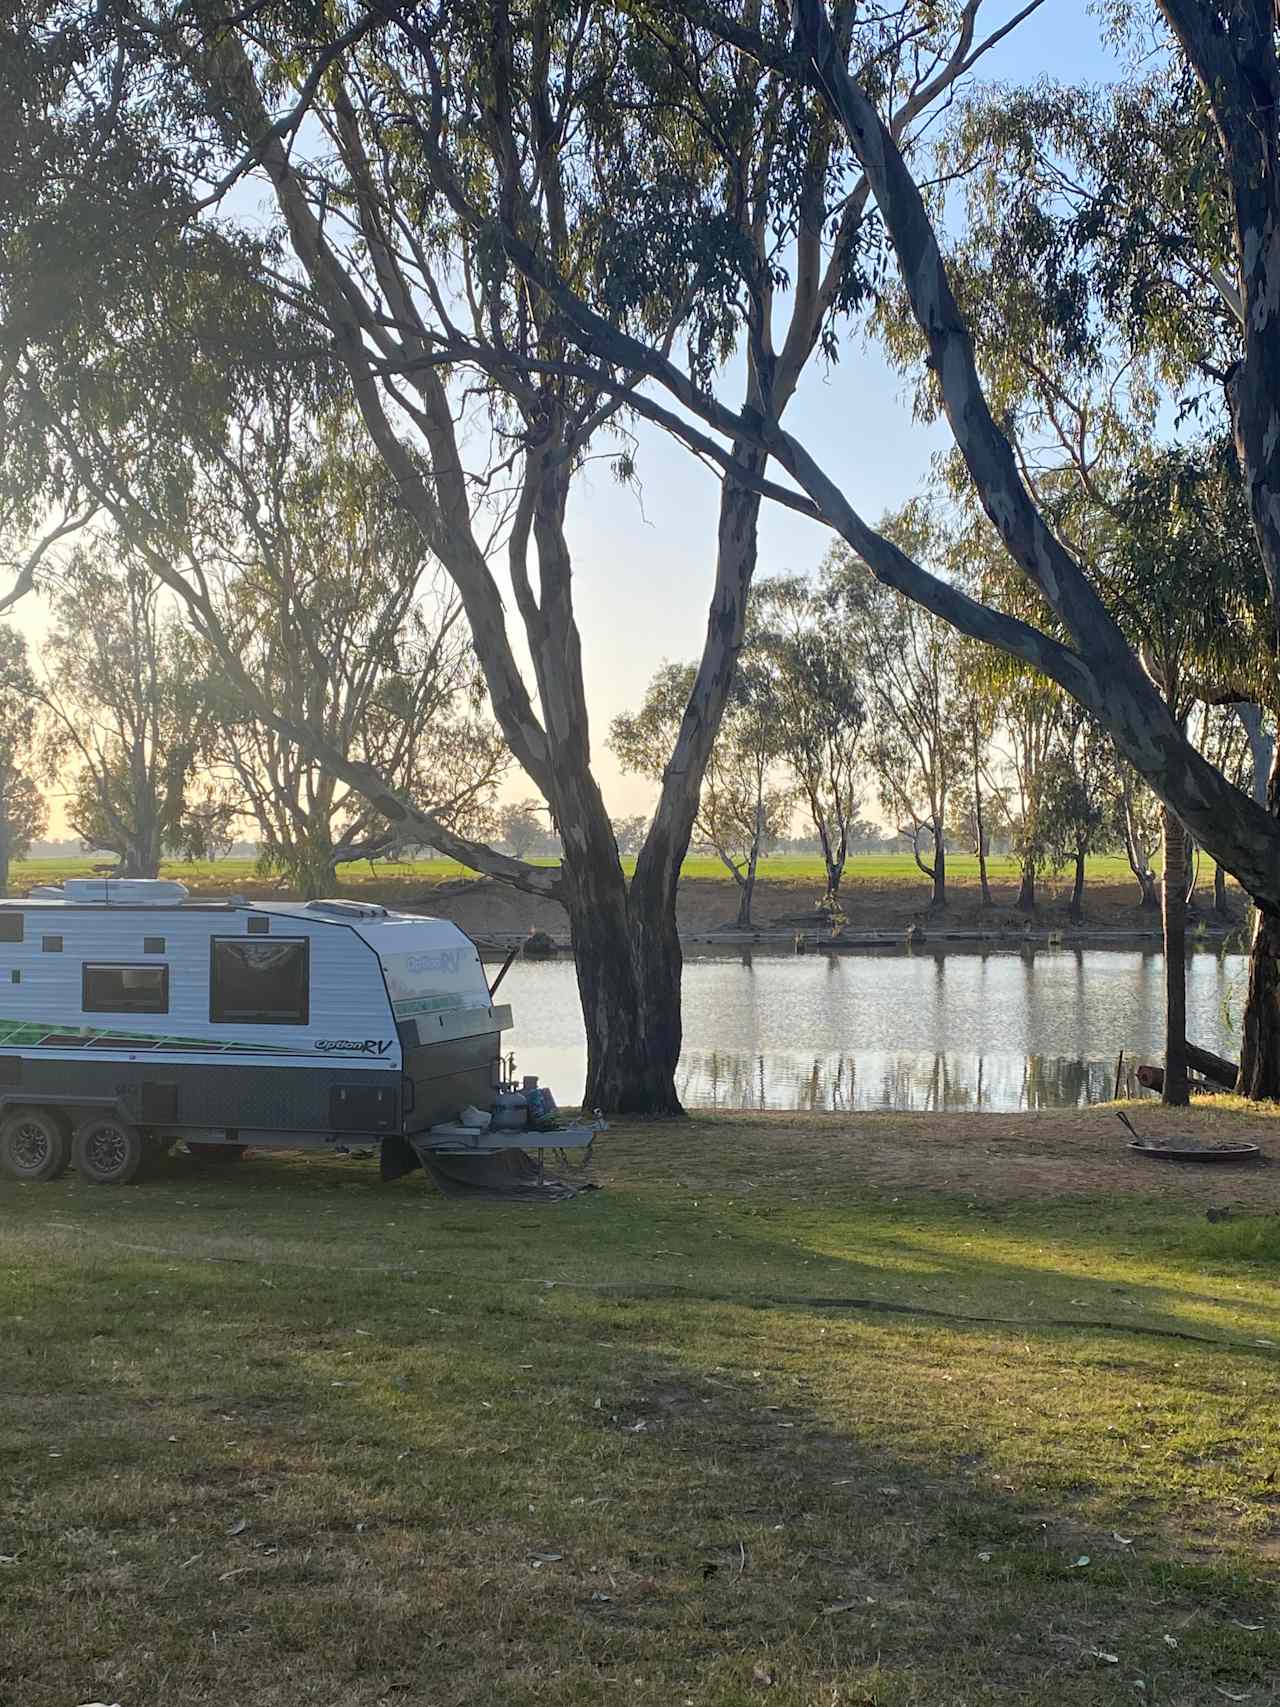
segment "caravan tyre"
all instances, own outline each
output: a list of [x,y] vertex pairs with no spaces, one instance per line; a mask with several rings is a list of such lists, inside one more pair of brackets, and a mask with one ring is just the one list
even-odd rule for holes
[[0,1172],[13,1179],[36,1182],[52,1181],[66,1171],[70,1158],[70,1144],[67,1129],[59,1116],[51,1110],[32,1107],[20,1107],[9,1112],[0,1124]]
[[126,1184],[135,1178],[144,1157],[143,1139],[137,1128],[111,1115],[87,1118],[76,1130],[72,1144],[73,1161],[82,1178],[88,1183],[109,1184]]

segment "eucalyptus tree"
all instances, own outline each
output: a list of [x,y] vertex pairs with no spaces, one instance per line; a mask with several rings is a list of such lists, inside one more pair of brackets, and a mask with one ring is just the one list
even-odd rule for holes
[[1154,910],[1160,906],[1154,862],[1163,836],[1163,807],[1159,799],[1128,763],[1116,755],[1120,840],[1131,871],[1139,885],[1139,908]]
[[[1266,632],[1259,633],[1259,613],[1266,621],[1266,599],[1256,550],[1247,530],[1243,496],[1230,450],[1201,445],[1170,448],[1134,472],[1113,508],[1113,524],[1101,554],[1101,571],[1111,606],[1137,646],[1148,674],[1158,687],[1180,729],[1186,727],[1196,704],[1223,698],[1222,681],[1232,699],[1266,671]],[[1165,960],[1166,1038],[1164,1100],[1188,1101],[1185,1026],[1186,902],[1191,884],[1186,835],[1179,815],[1166,803],[1162,825],[1162,910]]]
[[751,651],[769,675],[778,754],[784,759],[817,836],[824,865],[823,908],[835,917],[852,834],[859,821],[862,736],[868,719],[860,624],[852,619],[831,574],[838,566],[830,563],[818,586],[797,577],[776,577],[757,583],[752,602],[758,629]]
[[[704,774],[693,830],[694,838],[715,853],[737,887],[740,901],[734,928],[752,929],[752,908],[760,858],[786,829],[795,802],[793,793],[780,776],[785,752],[775,674],[753,649],[739,665],[717,739]],[[659,782],[688,701],[694,665],[665,665],[656,672],[636,713],[618,715],[610,726],[609,744],[625,769]]]
[[[740,470],[732,446],[743,442],[766,450],[800,490],[771,490],[770,496],[835,528],[875,575],[973,637],[1009,652],[1051,675],[1108,729],[1125,755],[1197,835],[1267,907],[1280,907],[1280,827],[1204,760],[1178,727],[1066,541],[1057,536],[1025,480],[1009,438],[992,413],[975,359],[972,335],[954,290],[921,192],[866,83],[851,66],[820,0],[797,0],[785,25],[697,10],[726,44],[813,95],[833,118],[867,177],[967,473],[1011,557],[1059,623],[1066,640],[965,594],[925,568],[863,519],[806,446],[774,418],[734,408],[693,380],[660,347],[628,334],[595,312],[568,279],[555,277],[508,223],[503,247],[525,274],[555,298],[579,346],[600,372],[643,373],[666,391],[673,403],[638,398],[634,406],[722,464]],[[1241,196],[1233,213],[1233,250],[1245,303],[1266,284],[1261,256],[1272,254],[1258,212]],[[1242,55],[1252,24],[1232,22],[1224,56],[1236,65],[1233,88],[1214,116],[1236,128],[1244,123]],[[1255,379],[1267,366],[1254,340],[1244,355]],[[1275,114],[1261,108],[1264,136],[1274,136]],[[1270,475],[1250,465],[1246,451],[1245,470],[1251,484]],[[1231,145],[1242,158],[1254,144],[1239,136]],[[1257,309],[1265,324],[1271,314],[1264,294]]]
[[26,855],[32,841],[42,834],[47,821],[45,803],[32,774],[37,706],[35,680],[31,670],[25,638],[8,624],[0,624],[0,896],[7,892],[11,862]]
[[[866,186],[823,108],[773,67],[749,60],[670,9],[550,4],[303,9],[266,4],[229,17],[195,8],[144,23],[118,0],[87,10],[50,1],[19,37],[27,121],[84,168],[100,145],[112,151],[110,215],[119,227],[127,204],[127,150],[116,129],[162,142],[144,189],[158,243],[152,270],[129,275],[137,321],[178,275],[190,289],[209,248],[240,296],[236,344],[283,356],[275,304],[319,378],[353,398],[426,543],[457,585],[504,739],[549,806],[565,841],[561,868],[534,868],[458,837],[389,783],[267,705],[262,713],[412,834],[568,908],[588,1035],[588,1099],[606,1108],[673,1108],[680,1037],[675,887],[740,646],[768,448],[743,431],[724,482],[705,644],[648,835],[628,886],[593,772],[565,517],[571,480],[589,449],[635,406],[640,373],[583,371],[552,280],[622,333],[669,353],[683,337],[690,373],[707,377],[742,338],[747,420],[780,415],[815,349],[835,353],[838,324],[864,300],[880,254]],[[172,468],[179,509],[187,496],[190,426],[166,438],[151,396],[121,396],[93,441],[74,431],[55,340],[29,341],[20,315],[9,316],[24,394],[40,401],[30,486],[46,495],[64,468],[69,494],[107,509],[190,604],[203,631],[219,634],[172,490],[116,453],[140,420],[149,455]],[[841,24],[845,52],[876,85],[895,136],[908,147],[934,104],[1009,26],[978,39],[976,0],[953,14],[928,6]],[[279,217],[274,233],[235,225],[224,191],[252,173],[267,186]],[[532,668],[534,693],[522,678],[492,557],[500,547]],[[175,292],[181,359],[200,343],[191,310]],[[215,439],[221,395],[200,418]],[[794,251],[794,289],[784,297],[784,264]],[[47,72],[51,41],[67,78]],[[80,196],[92,198],[92,171],[77,178]]]
[[202,674],[194,640],[164,599],[162,590],[142,566],[114,564],[99,548],[78,550],[51,603],[52,628],[42,646],[42,667],[35,694],[43,710],[42,748],[48,776],[68,780],[67,822],[90,847],[115,853],[122,877],[156,877],[165,848],[179,838],[190,784],[198,768],[203,707]]
[[545,834],[545,826],[539,815],[541,803],[538,799],[527,797],[519,801],[509,802],[497,811],[497,834],[516,858],[525,859]]
[[[946,837],[954,792],[963,785],[967,765],[966,744],[970,734],[959,673],[959,642],[954,630],[922,606],[866,581],[854,559],[838,551],[833,557],[833,584],[858,631],[858,648],[868,716],[867,762],[876,780],[883,809],[911,846],[915,863],[931,885],[930,906],[937,911],[947,906]],[[906,536],[911,521],[899,517],[894,530]]]
[[461,834],[487,829],[493,793],[509,759],[500,734],[483,714],[483,687],[457,595],[446,592],[380,458],[371,452],[360,423],[343,412],[312,421],[289,409],[255,419],[221,469],[233,549],[202,554],[206,580],[213,586],[219,646],[234,652],[254,691],[246,694],[233,680],[219,697],[204,752],[205,761],[230,779],[260,830],[263,869],[280,872],[308,898],[326,892],[340,863],[378,857],[403,834],[362,793],[308,754],[259,712],[267,704],[294,726],[316,730],[330,749],[375,771],[404,796]]
[[1114,756],[1108,737],[1076,706],[1059,727],[1040,779],[1040,834],[1050,862],[1056,867],[1072,866],[1072,887],[1067,914],[1075,925],[1083,924],[1087,858],[1115,845],[1117,834],[1117,792]]
[[[1201,706],[1197,742],[1211,761],[1245,791],[1254,793],[1258,779],[1254,746],[1248,725],[1240,718],[1237,705],[1205,705]],[[1221,919],[1231,918],[1231,910],[1227,900],[1226,873],[1222,866],[1214,862],[1214,910]]]

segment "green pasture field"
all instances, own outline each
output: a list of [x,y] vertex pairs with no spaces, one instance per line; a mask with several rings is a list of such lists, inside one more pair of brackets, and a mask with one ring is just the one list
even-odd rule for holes
[[1090,1194],[1005,1193],[991,1145],[1016,1164],[1049,1117],[968,1117],[973,1169],[993,1190],[876,1182],[859,1160],[868,1133],[930,1161],[949,1125],[938,1118],[722,1117],[615,1129],[600,1146],[603,1190],[555,1207],[488,1206],[442,1199],[418,1174],[384,1187],[368,1159],[255,1158],[216,1170],[175,1155],[133,1188],[0,1183],[0,1700],[5,1706],[244,1707],[689,1707],[993,1707],[1272,1704],[1280,1671],[1280,1260],[1274,1209],[1209,1225],[1194,1190],[1156,1199],[1168,1172]]
[[[352,890],[374,885],[420,883],[424,886],[474,875],[454,860],[439,859],[403,863],[379,862],[373,869],[365,862],[339,867],[340,888]],[[238,883],[258,888],[262,883],[250,859],[164,863],[162,875],[184,881],[192,888],[213,886],[232,891]],[[921,885],[925,880],[909,854],[853,856],[847,864],[845,884]],[[90,875],[96,860],[88,856],[77,859],[28,860],[15,862],[11,870],[10,892],[18,895],[34,884],[57,882],[68,876]],[[822,882],[823,868],[819,856],[781,856],[761,862],[760,879]],[[1098,883],[1131,883],[1133,879],[1123,856],[1105,855],[1089,859],[1088,880]],[[682,873],[686,879],[729,879],[723,865],[714,857],[698,854],[687,857]],[[978,882],[976,856],[948,855],[948,879],[958,883]],[[987,864],[993,882],[1016,882],[1019,869],[1014,859],[992,857]],[[1207,861],[1201,883],[1212,882],[1212,866]],[[629,873],[635,864],[630,856],[622,862]]]

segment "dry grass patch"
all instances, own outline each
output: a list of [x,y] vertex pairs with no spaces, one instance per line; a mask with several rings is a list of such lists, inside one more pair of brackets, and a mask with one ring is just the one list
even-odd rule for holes
[[[719,1118],[615,1131],[596,1165],[607,1190],[549,1210],[459,1207],[412,1179],[381,1187],[369,1163],[255,1159],[231,1174],[198,1173],[179,1161],[133,1190],[0,1186],[0,1411],[0,1703],[52,1707],[97,1699],[137,1707],[609,1702],[953,1707],[1048,1700],[1065,1703],[1270,1701],[1280,1661],[1276,1590],[1280,1569],[1280,1346],[1276,1269],[1254,1254],[1207,1245],[1247,1221],[1204,1222],[1209,1200],[1275,1208],[1274,1174],[1197,1174],[1115,1159],[1107,1117]],[[1037,1184],[1069,1143],[1072,1188]]]

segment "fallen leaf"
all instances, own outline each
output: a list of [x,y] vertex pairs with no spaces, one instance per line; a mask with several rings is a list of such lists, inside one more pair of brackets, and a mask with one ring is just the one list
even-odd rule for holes
[[1253,1691],[1235,1692],[1214,1685],[1216,1693],[1233,1702],[1240,1702],[1248,1700]]
[[1123,1536],[1117,1532],[1112,1531],[1112,1539],[1120,1545],[1126,1547],[1133,1545],[1133,1538]]
[[592,1602],[603,1603],[611,1602],[613,1597],[600,1591],[594,1591],[590,1597]]
[[1265,1626],[1259,1623],[1247,1623],[1233,1618],[1231,1622],[1238,1627],[1247,1631],[1254,1632],[1263,1630]]
[[1119,1656],[1105,1651],[1098,1648],[1093,1648],[1090,1652],[1092,1656],[1108,1664],[1119,1664]]
[[243,1533],[248,1528],[248,1520],[242,1517],[235,1521],[225,1532],[228,1537],[234,1537]]
[[758,1663],[753,1667],[752,1684],[758,1687],[771,1687],[775,1681],[773,1673],[763,1664]]
[[832,1604],[822,1608],[822,1615],[830,1616],[856,1609],[860,1603],[856,1599]]
[[0,1555],[0,1566],[15,1566],[18,1562],[19,1555]]
[[977,1554],[977,1558],[983,1562],[990,1562],[992,1558],[992,1553],[984,1551]]
[[564,1556],[558,1552],[539,1552],[532,1555],[533,1559],[539,1563],[560,1562]]

